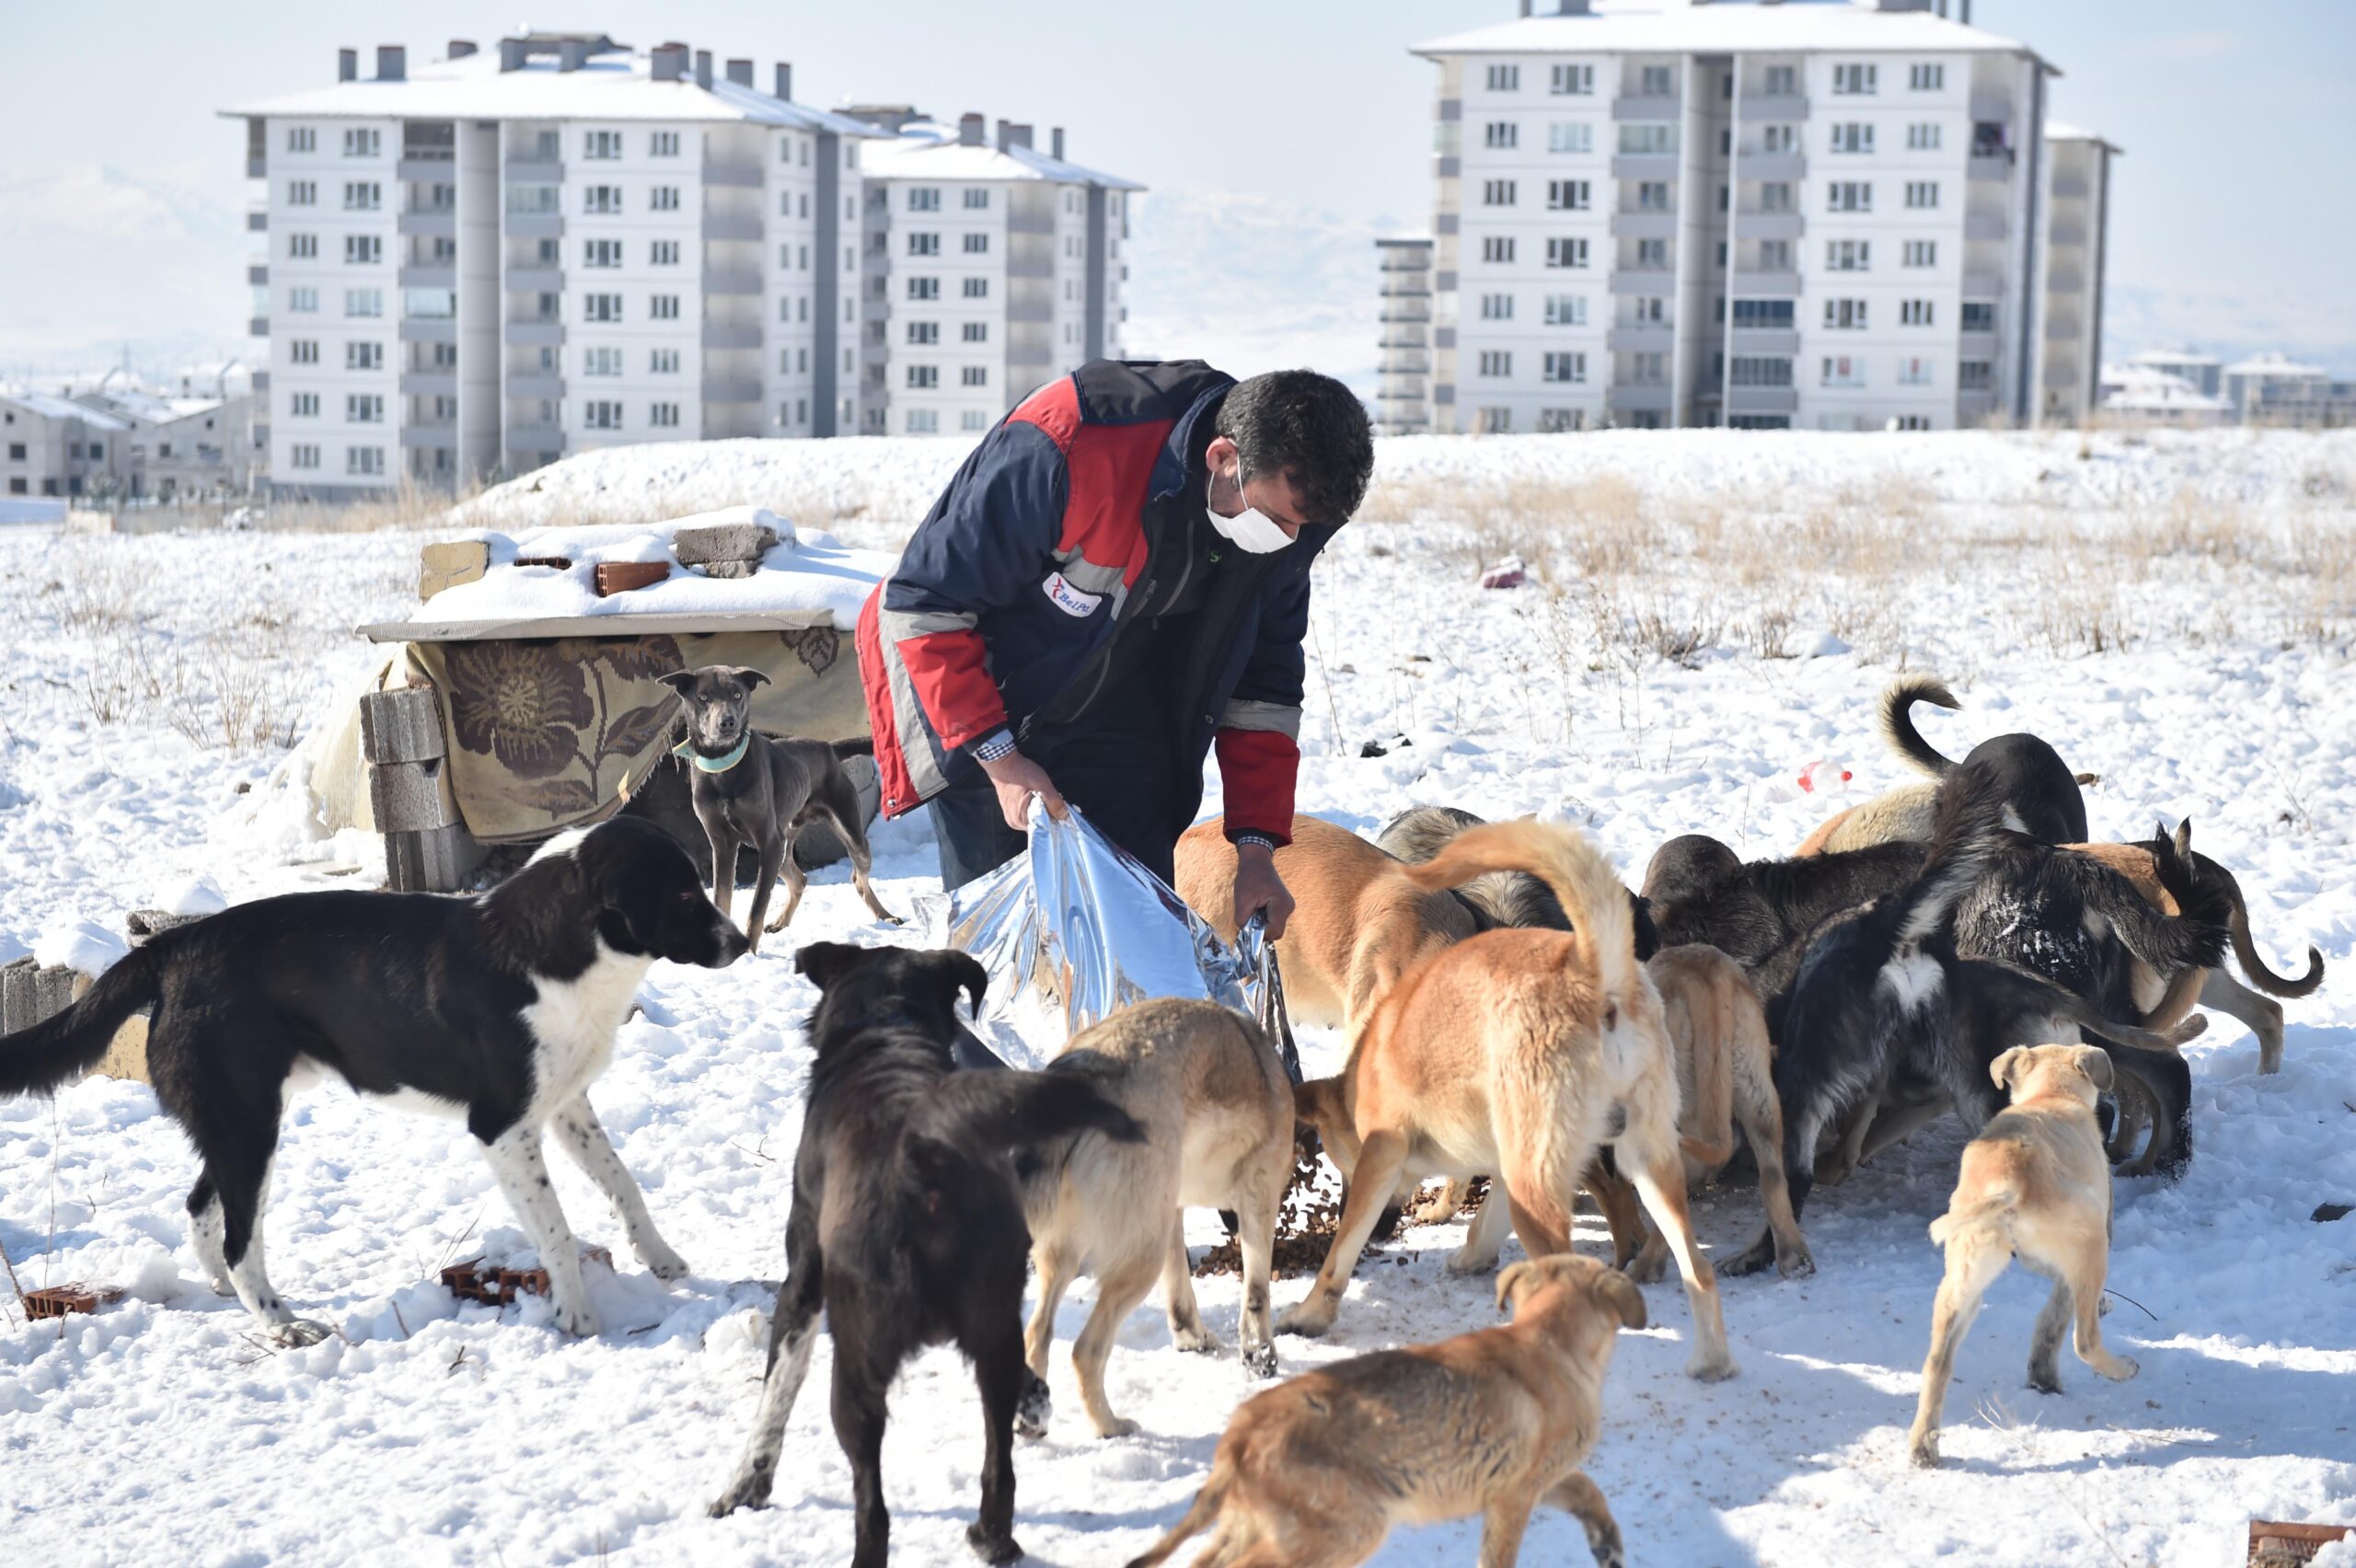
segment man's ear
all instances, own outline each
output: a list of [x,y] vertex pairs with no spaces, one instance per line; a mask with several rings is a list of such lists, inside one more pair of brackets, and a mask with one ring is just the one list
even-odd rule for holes
[[919,955],[919,963],[934,980],[941,1001],[954,1016],[957,994],[962,989],[970,998],[972,1016],[978,1019],[987,987],[987,972],[969,954],[953,950],[936,950]]
[[760,685],[770,684],[771,678],[765,671],[748,666],[732,667],[727,673],[748,688]]
[[1998,1056],[1991,1066],[1991,1076],[1995,1086],[2009,1091],[2013,1086],[2013,1076],[2027,1055],[2027,1047],[2016,1046],[2008,1049]]
[[796,971],[808,978],[824,993],[867,960],[871,951],[851,944],[833,942],[814,942],[802,945],[796,951],[794,964]]
[[2098,1091],[2109,1092],[2113,1090],[2116,1080],[2115,1065],[2108,1052],[2098,1046],[2082,1045],[2077,1049],[2077,1065]]
[[692,697],[699,673],[683,670],[665,674],[657,677],[660,683],[667,686],[683,698]]

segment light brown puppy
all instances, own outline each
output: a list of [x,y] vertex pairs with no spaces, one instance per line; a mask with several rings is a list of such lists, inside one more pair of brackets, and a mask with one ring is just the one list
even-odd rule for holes
[[1319,1101],[1329,1148],[1355,1168],[1334,1242],[1307,1297],[1280,1317],[1279,1331],[1323,1333],[1384,1202],[1403,1176],[1493,1174],[1505,1189],[1514,1226],[1532,1257],[1569,1251],[1574,1197],[1581,1174],[1607,1145],[1666,1237],[1681,1272],[1696,1325],[1689,1374],[1708,1379],[1732,1375],[1714,1274],[1692,1238],[1678,1129],[1675,1055],[1662,1025],[1660,998],[1634,955],[1633,919],[1626,890],[1591,838],[1561,825],[1525,821],[1470,828],[1432,861],[1403,871],[1424,888],[1447,888],[1490,870],[1526,870],[1543,878],[1573,921],[1574,931],[1496,930],[1444,949],[1408,973],[1373,1005],[1342,1076],[1296,1098]]
[[2050,1044],[2011,1048],[1991,1066],[1994,1081],[2011,1090],[2012,1100],[1966,1147],[1948,1211],[1930,1226],[1930,1238],[1946,1248],[1946,1273],[1935,1299],[1931,1340],[1909,1455],[1916,1467],[1935,1467],[1943,1401],[1957,1352],[1989,1286],[2015,1256],[2056,1285],[2034,1328],[2028,1370],[2029,1386],[2044,1393],[2061,1390],[2054,1363],[2059,1342],[2074,1317],[2076,1354],[2105,1378],[2122,1381],[2137,1375],[2136,1362],[2111,1355],[2100,1339],[2099,1311],[2107,1271],[2112,1202],[2111,1175],[2094,1113],[2096,1094],[2112,1087],[2113,1063],[2100,1046]]
[[1131,1568],[1152,1568],[1216,1520],[1217,1532],[1195,1568],[1346,1568],[1373,1555],[1393,1526],[1483,1515],[1482,1568],[1512,1568],[1532,1508],[1542,1501],[1580,1518],[1599,1568],[1622,1568],[1622,1535],[1598,1486],[1580,1469],[1600,1436],[1602,1385],[1620,1327],[1645,1327],[1645,1303],[1633,1283],[1592,1260],[1557,1254],[1515,1264],[1497,1280],[1498,1305],[1513,1307],[1513,1322],[1430,1344],[1360,1356],[1305,1374],[1252,1399],[1236,1411],[1218,1446],[1209,1477],[1185,1516]]
[[[1366,839],[1322,818],[1295,815],[1290,844],[1275,852],[1275,866],[1297,905],[1276,946],[1288,1010],[1296,1022],[1354,1030],[1372,1002],[1401,975],[1430,954],[1474,934],[1478,927],[1471,912],[1447,893],[1419,887],[1404,876],[1404,864]],[[1211,818],[1186,830],[1175,848],[1176,892],[1226,941],[1236,937],[1233,889],[1237,856],[1224,839],[1223,818]]]
[[1202,999],[1159,998],[1133,1006],[1072,1037],[1045,1071],[1082,1076],[1146,1130],[1143,1143],[1115,1143],[1091,1132],[1045,1152],[1024,1182],[1023,1198],[1040,1293],[1024,1344],[1031,1371],[1045,1378],[1057,1306],[1073,1277],[1085,1272],[1098,1280],[1098,1302],[1073,1346],[1072,1360],[1082,1402],[1100,1437],[1128,1435],[1137,1424],[1114,1413],[1103,1392],[1103,1371],[1118,1329],[1160,1277],[1173,1340],[1183,1349],[1215,1355],[1219,1343],[1202,1326],[1182,1230],[1184,1206],[1212,1206],[1235,1212],[1245,1277],[1240,1332],[1246,1368],[1265,1378],[1277,1369],[1269,1325],[1269,1284],[1275,1225],[1293,1162],[1293,1094],[1276,1054],[1252,1020]]

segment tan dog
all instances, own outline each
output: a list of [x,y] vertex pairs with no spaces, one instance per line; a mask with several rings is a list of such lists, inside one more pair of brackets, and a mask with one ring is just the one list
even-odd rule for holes
[[1678,1098],[1674,1053],[1663,1027],[1660,998],[1634,957],[1629,895],[1593,840],[1569,827],[1524,821],[1470,828],[1429,864],[1402,869],[1419,886],[1443,889],[1490,870],[1527,870],[1543,879],[1571,917],[1575,931],[1496,930],[1447,948],[1409,972],[1374,1004],[1340,1078],[1306,1087],[1296,1101],[1315,1108],[1337,1163],[1354,1170],[1335,1239],[1308,1297],[1280,1317],[1279,1331],[1323,1333],[1382,1205],[1403,1176],[1494,1174],[1507,1193],[1512,1222],[1532,1257],[1569,1251],[1575,1193],[1581,1175],[1608,1144],[1677,1258],[1692,1309],[1696,1336],[1688,1373],[1709,1379],[1732,1375],[1714,1274],[1692,1238],[1677,1126]]
[[2110,1170],[2094,1113],[2096,1095],[2112,1085],[2112,1062],[2099,1046],[2050,1044],[2007,1049],[1991,1066],[1994,1082],[2011,1090],[2012,1100],[1966,1147],[1947,1213],[1930,1226],[1931,1239],[1946,1248],[1946,1273],[1935,1299],[1931,1343],[1910,1444],[1910,1458],[1918,1468],[1936,1466],[1942,1407],[1955,1356],[1987,1289],[2015,1256],[2056,1285],[2034,1329],[2027,1377],[2031,1387],[2047,1394],[2061,1390],[2054,1363],[2059,1343],[2074,1313],[2076,1354],[2105,1378],[2122,1381],[2137,1375],[2136,1362],[2113,1355],[2100,1342],[2099,1311],[2107,1271],[2112,1203]]
[[[1444,891],[1430,891],[1406,879],[1404,864],[1363,837],[1316,817],[1295,815],[1291,844],[1275,852],[1276,868],[1297,902],[1284,936],[1276,944],[1288,1008],[1296,1022],[1355,1030],[1369,1007],[1401,975],[1432,953],[1474,934],[1478,926],[1470,910]],[[1193,910],[1230,942],[1236,936],[1233,891],[1237,857],[1224,838],[1223,818],[1213,818],[1187,829],[1175,848],[1176,891]]]
[[1624,1560],[1619,1528],[1600,1489],[1580,1469],[1600,1436],[1602,1385],[1620,1327],[1644,1328],[1645,1303],[1631,1281],[1592,1260],[1558,1254],[1515,1264],[1497,1280],[1498,1305],[1513,1307],[1513,1322],[1438,1343],[1353,1358],[1298,1377],[1245,1402],[1229,1423],[1207,1482],[1184,1518],[1128,1568],[1150,1568],[1168,1560],[1186,1539],[1217,1522],[1217,1533],[1195,1568],[1346,1568],[1373,1555],[1393,1526],[1483,1515],[1482,1568],[1512,1568],[1533,1506],[1543,1501],[1580,1518],[1599,1568],[1620,1568]]
[[1202,1326],[1182,1230],[1184,1206],[1216,1206],[1235,1212],[1246,1280],[1240,1326],[1244,1365],[1260,1377],[1276,1374],[1276,1355],[1269,1328],[1269,1285],[1275,1225],[1293,1162],[1293,1094],[1276,1054],[1251,1020],[1209,1001],[1161,997],[1131,1007],[1073,1037],[1046,1070],[1080,1076],[1146,1129],[1143,1143],[1117,1143],[1086,1133],[1045,1154],[1024,1182],[1024,1203],[1040,1295],[1025,1338],[1031,1371],[1045,1378],[1057,1306],[1073,1277],[1086,1272],[1098,1280],[1098,1302],[1073,1347],[1073,1366],[1084,1406],[1100,1437],[1127,1435],[1137,1424],[1113,1413],[1103,1391],[1103,1373],[1115,1333],[1160,1277],[1172,1337],[1181,1349],[1216,1355],[1219,1343]]

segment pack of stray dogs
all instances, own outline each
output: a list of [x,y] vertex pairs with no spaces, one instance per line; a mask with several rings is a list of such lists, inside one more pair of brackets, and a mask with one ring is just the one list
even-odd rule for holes
[[[819,992],[780,1286],[753,1433],[712,1513],[764,1505],[823,1317],[833,1334],[831,1417],[852,1470],[857,1565],[888,1560],[882,1449],[891,1383],[917,1350],[948,1343],[971,1361],[984,1412],[985,1454],[970,1545],[987,1562],[1014,1561],[1015,1438],[1045,1431],[1055,1312],[1075,1277],[1093,1278],[1097,1301],[1070,1354],[1085,1417],[1101,1438],[1137,1431],[1109,1402],[1104,1374],[1118,1330],[1158,1283],[1177,1347],[1223,1354],[1195,1297],[1182,1216],[1192,1205],[1229,1213],[1243,1266],[1239,1358],[1254,1377],[1278,1374],[1277,1335],[1326,1332],[1365,1246],[1435,1177],[1443,1215],[1488,1182],[1450,1274],[1496,1273],[1508,1230],[1527,1255],[1496,1274],[1502,1326],[1326,1365],[1265,1389],[1237,1408],[1193,1505],[1137,1564],[1158,1564],[1208,1530],[1199,1565],[1358,1563],[1399,1524],[1481,1515],[1484,1565],[1511,1564],[1537,1505],[1573,1514],[1600,1565],[1624,1562],[1620,1527],[1583,1465],[1597,1444],[1616,1332],[1647,1321],[1641,1288],[1675,1268],[1692,1309],[1691,1377],[1735,1376],[1716,1274],[1815,1271],[1800,1221],[1811,1193],[1950,1112],[1974,1132],[1931,1239],[1946,1251],[1909,1455],[1933,1466],[1954,1354],[1992,1280],[2014,1259],[2054,1282],[2029,1350],[2030,1386],[2057,1392],[2061,1337],[2103,1378],[2136,1375],[2100,1336],[2114,1173],[2179,1173],[2194,1154],[2189,1069],[2177,1050],[2219,1009],[2255,1030],[2265,1072],[2280,1068],[2283,997],[2321,984],[2320,952],[2292,979],[2259,957],[2234,874],[2191,847],[2189,822],[2138,843],[2089,843],[2081,778],[2035,735],[2001,735],[1952,762],[1914,730],[1914,704],[1958,705],[1939,681],[1911,676],[1884,693],[1884,734],[1926,778],[1833,817],[1788,859],[1749,860],[1703,836],[1664,844],[1632,893],[1587,834],[1531,820],[1490,824],[1445,806],[1407,810],[1375,842],[1304,814],[1276,860],[1298,907],[1276,947],[1294,1017],[1345,1032],[1343,1071],[1296,1086],[1253,1020],[1207,1000],[1146,1000],[1077,1033],[1040,1072],[960,1069],[961,999],[977,1015],[988,977],[966,953],[813,942],[793,962]],[[150,1078],[198,1155],[189,1234],[213,1282],[284,1345],[327,1335],[279,1297],[264,1268],[261,1223],[284,1101],[318,1076],[463,1117],[540,1254],[560,1330],[599,1332],[543,1155],[546,1132],[606,1196],[639,1262],[661,1279],[685,1274],[587,1098],[653,961],[725,968],[756,941],[781,871],[789,921],[802,891],[793,836],[821,823],[845,841],[860,895],[886,921],[838,749],[752,733],[743,670],[672,676],[689,706],[695,809],[721,870],[714,891],[669,832],[629,816],[553,838],[518,873],[478,897],[323,892],[262,899],[162,933],[113,966],[66,1012],[0,1039],[0,1095],[52,1091],[91,1069],[131,1014],[147,1009]],[[1270,1297],[1275,1237],[1299,1128],[1312,1129],[1346,1184],[1337,1231],[1308,1294],[1278,1314]],[[1694,1239],[1687,1194],[1737,1163],[1755,1169],[1762,1225],[1755,1242],[1714,1268]],[[1231,940],[1235,859],[1215,818],[1181,838],[1175,891]],[[1584,1189],[1610,1227],[1612,1265],[1572,1252],[1573,1213]],[[725,913],[739,847],[761,867],[748,930]]]

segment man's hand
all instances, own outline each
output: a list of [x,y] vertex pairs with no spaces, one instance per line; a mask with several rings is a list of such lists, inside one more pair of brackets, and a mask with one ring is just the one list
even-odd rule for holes
[[1238,866],[1234,881],[1235,917],[1239,929],[1256,912],[1265,911],[1267,935],[1272,939],[1281,938],[1296,904],[1274,865],[1273,850],[1261,844],[1240,844],[1236,846]]
[[980,765],[992,783],[1006,823],[1017,832],[1026,831],[1029,802],[1034,794],[1040,796],[1051,816],[1060,822],[1068,815],[1067,804],[1041,766],[1017,751]]

